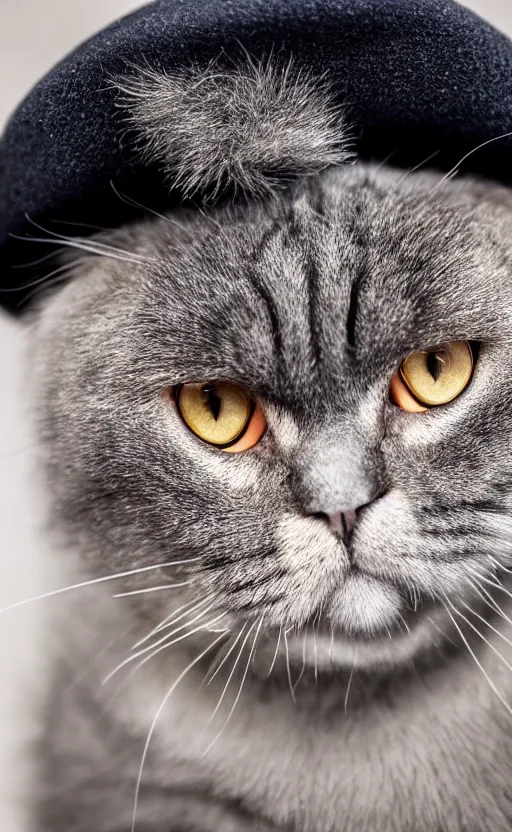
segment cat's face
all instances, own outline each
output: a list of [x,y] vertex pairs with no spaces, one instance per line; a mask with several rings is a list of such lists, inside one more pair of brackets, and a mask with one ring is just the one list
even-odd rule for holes
[[[262,634],[287,630],[289,652],[301,651],[305,632],[347,663],[358,655],[408,655],[434,636],[439,606],[471,592],[476,572],[507,563],[510,541],[512,425],[510,421],[512,321],[511,249],[512,213],[505,205],[505,192],[470,183],[436,185],[439,177],[354,167],[299,186],[287,199],[252,208],[143,223],[116,235],[111,244],[133,253],[133,261],[94,257],[43,307],[35,329],[34,408],[38,416],[54,508],[54,518],[95,576],[187,559],[181,570],[144,571],[122,582],[125,592],[187,579],[191,586],[132,596],[134,615],[144,613],[157,625],[179,601],[208,599],[204,621],[236,630],[242,621],[259,622]],[[200,440],[186,424],[176,407],[176,392],[184,383],[222,381],[241,386],[262,409],[267,429],[251,448],[233,454]],[[462,394],[449,403],[417,413],[402,409],[390,399],[391,380],[405,358],[416,351],[459,341],[471,342],[475,371]],[[333,532],[325,516],[361,508],[349,539]]]

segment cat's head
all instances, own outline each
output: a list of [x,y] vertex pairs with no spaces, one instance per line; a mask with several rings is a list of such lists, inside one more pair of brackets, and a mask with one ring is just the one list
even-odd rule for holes
[[355,646],[360,658],[409,654],[437,633],[439,609],[472,593],[479,575],[506,564],[510,549],[512,284],[510,278],[512,216],[506,191],[467,181],[439,185],[439,176],[357,166],[311,178],[260,204],[144,221],[103,240],[111,247],[73,267],[71,281],[43,304],[35,324],[33,408],[38,420],[53,502],[53,517],[94,577],[181,561],[183,566],[137,572],[122,581],[124,592],[188,580],[189,586],[136,595],[127,601],[158,624],[179,602],[191,601],[197,624],[238,629],[248,620],[273,637],[287,629],[288,649],[301,651],[304,632],[340,660],[353,662]]
[[[250,80],[164,79],[143,76],[134,94],[135,114],[150,153],[183,163],[177,174],[190,186],[222,187],[223,177],[262,193],[267,171],[276,172],[281,157],[300,179],[259,200],[147,219],[85,245],[96,252],[74,264],[68,284],[42,303],[34,327],[33,399],[53,502],[53,522],[80,553],[92,577],[130,572],[121,585],[134,609],[157,624],[182,604],[187,627],[258,634],[290,654],[350,664],[404,658],[434,641],[465,597],[486,598],[476,584],[509,562],[512,428],[510,424],[512,312],[511,254],[512,202],[507,191],[481,182],[441,180],[441,174],[411,173],[363,165],[319,168],[346,161],[346,146],[336,140],[335,113],[321,102],[315,90],[296,81],[285,95],[273,76],[255,74]],[[212,132],[198,130],[209,108]],[[171,583],[179,585],[151,593],[144,590]],[[225,128],[234,111],[241,122]],[[195,132],[184,116],[195,113]],[[207,151],[216,136],[218,152]]]

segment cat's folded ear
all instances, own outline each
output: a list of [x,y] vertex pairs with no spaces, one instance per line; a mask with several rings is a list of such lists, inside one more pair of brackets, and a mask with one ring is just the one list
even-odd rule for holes
[[242,190],[253,195],[268,192],[284,180],[313,174],[329,166],[351,162],[350,138],[342,110],[336,103],[326,84],[295,68],[291,61],[285,66],[271,60],[257,63],[248,58],[240,65],[225,69],[212,62],[207,68],[190,67],[166,72],[142,68],[114,81],[120,97],[118,101],[137,147],[147,161],[158,164],[170,186],[179,188],[186,196],[199,192],[216,195],[225,189]]

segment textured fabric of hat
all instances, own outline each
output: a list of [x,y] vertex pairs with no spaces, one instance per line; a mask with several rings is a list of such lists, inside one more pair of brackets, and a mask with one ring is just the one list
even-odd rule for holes
[[427,164],[447,171],[470,152],[461,169],[510,183],[512,179],[512,141],[501,136],[512,129],[512,42],[454,0],[157,0],[95,35],[54,68],[31,92],[9,121],[0,143],[0,303],[11,312],[20,313],[32,291],[34,272],[43,280],[45,261],[32,268],[26,264],[42,258],[49,248],[25,240],[53,234],[88,235],[92,230],[86,226],[116,227],[141,212],[135,202],[155,210],[173,209],[183,196],[170,190],[158,169],[136,153],[126,136],[111,78],[136,66],[167,70],[215,61],[227,65],[243,53],[262,59],[273,55],[284,61],[292,57],[295,64],[329,84],[353,129],[354,149],[360,158],[390,159],[395,165],[412,166],[435,154]]

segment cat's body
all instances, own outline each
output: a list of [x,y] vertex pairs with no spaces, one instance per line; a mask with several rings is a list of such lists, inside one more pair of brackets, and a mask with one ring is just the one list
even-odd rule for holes
[[[418,664],[388,675],[354,674],[349,687],[350,671],[319,675],[318,685],[311,670],[296,688],[296,704],[292,701],[284,666],[267,681],[269,662],[261,663],[259,676],[250,675],[232,720],[206,755],[202,755],[226,719],[241,681],[238,673],[219,721],[204,731],[226,681],[223,676],[214,685],[201,687],[208,664],[195,669],[178,686],[160,716],[145,764],[135,828],[145,832],[228,832],[284,830],[315,832],[506,832],[512,823],[510,717],[467,652],[437,654],[431,665]],[[48,727],[44,743],[44,801],[37,814],[37,829],[46,832],[128,832],[131,828],[136,779],[150,723],[169,687],[195,654],[175,649],[162,658],[159,675],[146,664],[119,691],[119,678],[101,686],[106,675],[126,655],[117,647],[104,652],[106,621],[96,630],[88,626],[85,656],[68,640],[67,667],[56,674],[50,696]],[[489,647],[483,650],[476,639],[477,656],[494,683],[506,696],[511,686],[510,673]],[[72,603],[62,623],[68,633],[71,614],[75,620],[102,601],[93,592],[83,604]],[[512,664],[512,649],[490,631],[490,643]],[[125,631],[130,622],[125,612],[112,618],[111,630]],[[511,638],[512,628],[502,622],[499,630]],[[110,593],[101,592],[106,607],[112,606]],[[95,657],[99,643],[103,648],[99,658]]]
[[[71,282],[42,302],[34,317],[31,386],[43,467],[50,491],[50,520],[71,583],[119,574],[113,581],[71,591],[56,609],[54,677],[49,696],[35,828],[44,832],[120,832],[140,832],[225,832],[248,829],[312,832],[504,832],[512,827],[511,775],[512,685],[507,569],[512,563],[512,454],[510,348],[512,341],[512,200],[508,190],[489,184],[357,164],[317,173],[259,201],[144,220],[92,243],[98,253],[71,267]],[[177,411],[180,385],[218,380],[250,390],[269,427],[244,453],[227,453],[195,437]],[[390,400],[390,384],[406,356],[452,342],[470,345],[475,368],[462,394],[445,405],[411,413]],[[351,537],[340,537],[340,511],[356,518]],[[163,131],[160,114],[145,125]]]

